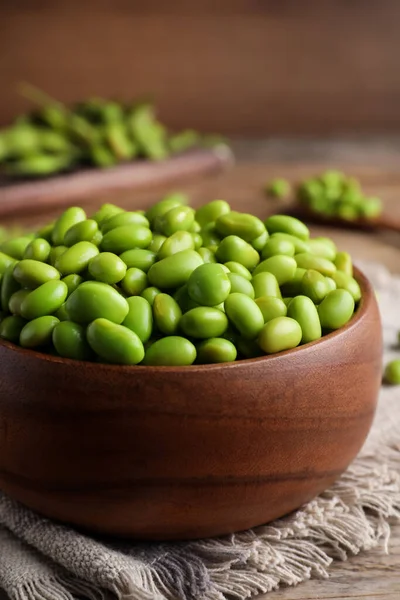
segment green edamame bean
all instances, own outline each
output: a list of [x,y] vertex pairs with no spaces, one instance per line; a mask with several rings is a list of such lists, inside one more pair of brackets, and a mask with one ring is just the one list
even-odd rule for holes
[[3,274],[8,266],[10,265],[14,265],[16,264],[16,260],[12,257],[7,255],[2,252],[0,252],[0,274]]
[[266,229],[264,231],[261,235],[254,239],[250,242],[253,248],[257,250],[259,252],[261,252],[267,242],[269,238],[269,235]]
[[126,271],[126,275],[124,277],[121,282],[121,287],[127,294],[131,296],[140,295],[148,285],[148,281],[146,273],[137,268],[133,267]]
[[227,267],[231,273],[235,273],[242,276],[243,277],[251,282],[252,276],[249,270],[241,264],[235,261],[229,261],[225,263],[225,267]]
[[160,293],[154,298],[153,309],[153,315],[154,321],[159,331],[166,335],[172,335],[177,332],[182,314],[180,306],[172,296],[164,293]]
[[298,295],[302,293],[302,281],[304,276],[306,272],[306,269],[300,268],[296,268],[295,273],[291,281],[288,282],[282,286],[282,293],[289,296],[294,296]]
[[229,294],[231,289],[231,283],[229,277],[223,269],[223,265],[209,263],[198,266],[191,274],[187,282],[188,295],[197,303],[204,306],[215,306],[225,301]]
[[95,280],[101,281],[105,283],[112,284],[118,283],[120,281],[124,278],[127,272],[127,268],[125,262],[115,254],[107,252],[103,252],[98,254],[91,259],[88,265],[89,272]]
[[293,257],[295,253],[295,249],[294,244],[290,241],[283,239],[275,238],[271,237],[266,243],[263,249],[261,255],[263,259],[265,259],[277,255],[285,255]]
[[264,271],[252,277],[252,283],[255,295],[255,299],[256,298],[267,296],[282,298],[281,291],[278,282],[276,278],[271,272]]
[[8,316],[1,320],[0,325],[0,338],[1,338],[13,343],[19,343],[20,334],[23,328],[27,324],[26,320],[21,317],[17,315],[11,315],[13,316]]
[[296,262],[295,258],[284,255],[276,255],[262,261],[253,272],[253,277],[262,272],[270,272],[275,275],[279,285],[282,285],[293,279],[297,266],[299,266]]
[[84,281],[83,277],[77,274],[72,274],[65,277],[60,281],[62,281],[67,285],[68,291],[68,297],[80,284]]
[[147,249],[138,248],[134,248],[136,249],[129,250],[125,252],[120,255],[120,259],[124,262],[127,268],[136,267],[147,273],[149,269],[156,261],[157,254]]
[[145,215],[149,222],[152,224],[157,217],[160,217],[173,208],[181,206],[187,204],[187,196],[184,194],[178,193],[174,193],[169,195],[159,202],[149,208]]
[[216,257],[221,263],[225,263],[231,261],[237,262],[241,264],[251,271],[257,266],[260,260],[258,252],[248,243],[239,237],[234,235],[231,235],[224,238],[219,245],[216,251]]
[[[87,219],[76,224],[69,228],[65,234],[63,242],[65,246],[70,247],[80,242],[84,241],[93,243],[96,239],[97,234],[99,233],[98,226],[97,222],[92,219]],[[98,240],[101,241],[102,237]]]
[[9,309],[9,301],[12,295],[19,290],[21,286],[15,279],[13,275],[14,268],[14,264],[10,264],[6,269],[4,273],[3,277],[0,283],[1,293],[0,298],[1,302],[0,307],[1,305],[2,310],[7,312]]
[[66,299],[68,291],[68,287],[64,282],[56,280],[48,281],[26,295],[26,296],[22,301],[20,311],[22,316],[28,320],[35,319],[47,315],[51,315],[59,309]]
[[191,233],[193,239],[194,245],[195,250],[197,250],[202,246],[203,242],[203,240],[200,234],[198,233]]
[[282,299],[285,304],[287,308],[288,307],[293,298],[294,297],[286,297],[282,298]]
[[178,231],[189,231],[194,222],[195,214],[194,210],[192,208],[185,206],[176,206],[157,219],[154,223],[155,230],[169,237]]
[[199,306],[189,295],[186,283],[174,293],[173,297],[176,301],[180,307],[183,313],[184,313],[193,308]]
[[101,282],[91,281],[86,281],[80,285],[69,297],[66,302],[66,308],[71,320],[83,324],[88,323],[102,317],[113,322],[118,324],[122,323],[129,311],[129,306],[127,300],[120,295],[114,288],[107,284]]
[[336,256],[336,248],[332,247],[331,245],[326,243],[320,239],[309,239],[308,244],[310,249],[309,252],[316,256],[321,257],[333,262]]
[[143,226],[149,229],[150,225],[149,220],[142,214],[136,211],[131,212],[125,212],[119,213],[115,215],[103,222],[101,228],[103,235],[115,228],[123,226],[138,225]]
[[187,311],[181,318],[179,326],[184,333],[190,337],[203,339],[205,338],[220,337],[226,330],[228,326],[228,320],[224,312],[212,307],[204,307],[200,306]]
[[265,189],[266,193],[272,197],[282,199],[290,195],[291,187],[290,183],[286,180],[281,178],[277,178],[268,183]]
[[143,365],[160,366],[187,366],[193,364],[196,358],[196,347],[188,340],[179,336],[168,336],[155,341],[146,351],[145,357],[143,361]]
[[144,348],[140,339],[136,333],[129,329],[105,318],[97,318],[87,327],[87,340],[90,346],[99,357],[110,363],[126,365],[134,365],[140,363],[144,357]]
[[151,305],[149,303],[146,299],[140,296],[133,296],[126,299],[129,306],[129,311],[122,324],[124,326],[133,331],[143,343],[147,342],[150,338],[153,330],[153,317]]
[[62,245],[63,246],[59,246],[53,247],[51,248],[49,256],[49,260],[50,264],[54,267],[59,257],[68,249],[67,247]]
[[86,339],[86,330],[82,325],[69,321],[65,320],[56,324],[52,333],[52,342],[57,352],[61,357],[78,360],[89,360],[93,357],[93,353]]
[[254,215],[232,211],[219,217],[215,222],[216,231],[223,237],[227,237],[233,235],[237,236],[246,241],[249,242],[259,237],[265,232],[265,226],[259,218]]
[[123,209],[115,205],[108,203],[102,205],[98,211],[91,218],[96,221],[100,227],[106,220],[107,220],[120,213],[124,213]]
[[255,339],[261,330],[264,324],[264,319],[261,310],[254,300],[253,300],[247,295],[239,293],[231,293],[225,301],[225,310],[229,320],[245,339]]
[[22,347],[29,348],[33,348],[47,345],[51,343],[53,331],[55,327],[60,321],[54,316],[45,315],[30,321],[22,328],[20,335],[19,342]]
[[148,270],[148,279],[150,284],[162,289],[176,288],[186,283],[193,271],[204,262],[198,253],[193,250],[185,250],[172,255],[157,262]]
[[42,262],[29,259],[23,259],[15,265],[13,272],[14,279],[23,286],[32,289],[38,287],[44,283],[51,280],[60,280],[60,274],[56,268]]
[[332,276],[335,271],[336,271],[336,267],[334,263],[322,257],[317,256],[307,253],[299,253],[301,254],[296,254],[294,258],[296,262],[298,267],[302,268],[315,270],[326,276]]
[[59,309],[55,311],[54,316],[55,316],[61,321],[69,321],[69,316],[67,312],[65,302],[60,306],[60,308]]
[[319,318],[318,311],[312,300],[308,296],[297,295],[290,303],[287,310],[287,316],[296,320],[301,327],[302,333],[301,343],[305,344],[320,339],[322,335],[321,324]]
[[285,304],[282,299],[276,297],[266,296],[261,296],[255,300],[263,315],[264,323],[281,316],[286,316],[287,312],[287,308]]
[[222,338],[211,338],[200,343],[197,349],[197,363],[202,364],[222,363],[235,361],[237,356],[237,351],[235,345],[229,340]]
[[358,302],[361,298],[361,290],[359,285],[357,281],[352,277],[341,271],[336,271],[332,276],[332,278],[336,284],[337,289],[344,289],[348,291],[353,297],[355,302]]
[[338,271],[341,271],[345,273],[350,276],[353,276],[353,267],[351,257],[347,252],[338,252],[334,261],[334,263]]
[[257,358],[263,356],[263,353],[259,346],[255,340],[249,340],[239,336],[236,340],[236,345],[238,353],[241,358],[250,359]]
[[181,251],[188,250],[192,250],[195,248],[195,244],[194,239],[192,234],[186,231],[178,231],[173,234],[170,237],[166,238],[157,254],[158,259],[160,260]]
[[196,219],[202,228],[209,223],[214,222],[221,216],[230,212],[230,205],[226,201],[222,200],[214,200],[202,206],[196,210]]
[[26,236],[7,240],[2,243],[0,247],[1,252],[18,260],[21,260],[24,256],[25,251],[28,246],[32,241],[30,237],[24,237]]
[[331,291],[338,288],[334,280],[330,277],[325,277],[325,280],[327,284],[329,292],[330,291]]
[[219,243],[221,242],[221,238],[217,232],[215,226],[215,222],[211,222],[206,225],[201,229],[200,233],[202,237],[203,242],[203,246],[208,248],[214,246],[218,247]]
[[309,297],[314,304],[318,304],[326,297],[330,290],[330,284],[322,274],[312,269],[308,269],[305,273],[302,279],[301,284],[301,291],[303,295]]
[[[55,222],[52,222],[48,224],[39,229],[36,236],[37,238],[44,239],[51,244],[52,240],[52,234],[54,227]],[[31,257],[26,257],[29,258]]]
[[201,227],[199,223],[195,220],[189,230],[191,234],[192,233],[200,233],[201,229]]
[[266,219],[265,224],[267,230],[270,234],[279,232],[280,233],[286,233],[306,241],[308,240],[310,236],[308,227],[300,220],[290,216],[284,215],[272,215]]
[[78,274],[86,269],[93,258],[99,254],[99,248],[90,242],[83,241],[77,243],[69,248],[56,260],[55,267],[62,275]]
[[197,251],[203,260],[204,263],[215,263],[217,262],[215,256],[214,252],[213,252],[208,248],[204,247],[200,247]]
[[46,239],[42,238],[36,238],[29,243],[25,250],[23,258],[35,260],[41,262],[46,262],[49,258],[51,247],[49,243]]
[[344,326],[351,318],[354,312],[355,304],[353,297],[347,290],[341,289],[330,291],[318,307],[318,311],[322,328],[330,330],[335,330]]
[[22,303],[27,296],[29,295],[30,291],[25,289],[21,289],[13,293],[10,297],[8,306],[9,310],[13,315],[22,316],[22,311],[21,309]]
[[253,299],[254,299],[255,295],[254,289],[252,283],[247,279],[240,275],[236,273],[231,273],[231,272],[227,275],[230,282],[231,289],[230,290],[231,293],[241,293],[246,295]]
[[144,298],[149,304],[151,307],[153,306],[155,297],[160,293],[161,293],[161,290],[153,286],[145,288],[141,293],[140,296]]
[[271,235],[270,239],[285,241],[289,241],[294,245],[295,249],[295,254],[302,253],[310,251],[309,246],[307,242],[293,235],[288,234],[283,232],[276,232]]
[[282,316],[271,320],[266,323],[259,334],[258,339],[258,344],[263,351],[268,354],[272,354],[291,349],[296,347],[301,343],[302,333],[301,327],[297,321],[289,317]]
[[85,211],[81,208],[77,207],[70,207],[57,219],[54,225],[52,232],[52,242],[54,246],[59,246],[64,244],[64,238],[67,231],[74,225],[79,222],[86,220],[86,215]]
[[[384,373],[384,379],[385,383],[392,385],[400,385],[400,360],[396,359],[391,361],[386,365]],[[0,333],[1,331],[1,325],[0,327]]]
[[163,235],[155,233],[153,233],[152,239],[147,249],[147,250],[157,254],[165,241],[167,237]]
[[104,235],[101,244],[102,251],[111,252],[116,254],[120,254],[134,248],[147,248],[152,240],[152,233],[150,229],[146,227],[138,225],[121,226],[111,230]]

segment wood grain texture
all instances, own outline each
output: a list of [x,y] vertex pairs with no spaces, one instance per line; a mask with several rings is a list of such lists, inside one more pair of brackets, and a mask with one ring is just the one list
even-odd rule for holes
[[18,82],[27,80],[67,102],[95,95],[116,96],[127,99],[144,94],[153,94],[161,108],[161,116],[173,127],[191,126],[206,130],[261,135],[273,133],[367,131],[374,132],[400,130],[400,72],[398,68],[400,3],[395,0],[301,0],[229,0],[193,2],[154,0],[144,3],[121,0],[97,0],[60,2],[24,1],[0,3],[0,122],[4,123],[29,106],[15,93]]

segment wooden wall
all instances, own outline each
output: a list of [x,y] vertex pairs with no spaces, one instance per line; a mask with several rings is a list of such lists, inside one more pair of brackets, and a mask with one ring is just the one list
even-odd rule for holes
[[158,100],[163,118],[175,127],[194,126],[208,130],[249,135],[262,134],[400,131],[400,0],[145,0],[0,0],[0,123],[4,123],[27,106],[16,92],[17,83],[23,79],[46,89],[51,94],[67,102],[93,95],[111,95],[128,98],[151,92]]

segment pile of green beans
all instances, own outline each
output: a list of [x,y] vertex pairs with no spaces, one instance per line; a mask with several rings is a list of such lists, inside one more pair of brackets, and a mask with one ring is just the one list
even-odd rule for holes
[[328,217],[335,217],[349,221],[353,221],[359,219],[371,220],[379,217],[382,211],[382,205],[380,199],[376,197],[366,197],[358,180],[352,177],[348,177],[342,172],[333,170],[329,170],[316,177],[310,178],[301,183],[297,191],[297,200],[308,207],[312,211]]
[[8,177],[37,178],[44,177],[86,166],[93,166],[101,168],[111,167],[119,163],[136,159],[161,160],[173,154],[197,145],[218,143],[207,136],[202,137],[192,129],[172,134],[156,117],[153,105],[148,103],[125,104],[100,98],[95,98],[76,104],[70,108],[48,97],[38,90],[34,90],[33,97],[42,106],[34,112],[20,117],[10,126],[0,131],[0,173]]
[[185,195],[176,193],[168,196],[147,210],[125,211],[113,204],[105,204],[91,218],[79,207],[68,208],[56,221],[45,226],[33,236],[16,237],[0,244],[0,337],[26,348],[31,348],[68,358],[126,365],[184,365],[228,362],[276,353],[318,340],[322,335],[341,328],[350,320],[361,295],[349,254],[338,251],[332,240],[323,237],[311,238],[307,226],[298,219],[283,215],[270,216],[264,222],[254,215],[234,211],[225,200],[215,200],[195,210],[188,206]]

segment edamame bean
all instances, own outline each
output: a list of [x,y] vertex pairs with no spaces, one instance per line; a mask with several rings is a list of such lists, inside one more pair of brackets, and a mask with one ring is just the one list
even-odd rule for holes
[[196,358],[196,347],[188,340],[179,336],[168,336],[158,340],[148,347],[143,362],[144,365],[159,366],[187,366],[193,364]]
[[203,240],[200,234],[198,233],[191,233],[194,244],[195,251],[196,250],[197,250],[202,246],[203,242]]
[[215,306],[225,301],[229,294],[231,289],[231,284],[229,276],[224,271],[222,265],[209,263],[198,266],[191,274],[187,282],[188,295],[196,302],[204,306]]
[[298,295],[302,293],[302,281],[304,276],[306,272],[306,269],[300,268],[296,268],[295,273],[291,281],[288,282],[282,286],[282,292],[286,295],[290,296],[294,296]]
[[[37,238],[44,239],[51,244],[52,240],[52,234],[54,227],[54,223],[56,222],[52,222],[39,229],[36,236]],[[26,257],[29,258],[31,257]]]
[[60,307],[59,309],[55,311],[54,316],[55,316],[61,321],[69,321],[69,316],[66,310],[65,301]]
[[54,225],[52,232],[52,242],[54,246],[59,246],[64,244],[64,238],[67,231],[74,225],[79,222],[86,220],[86,215],[85,211],[81,208],[77,207],[70,207],[57,219]]
[[18,260],[21,260],[24,256],[25,251],[28,246],[32,241],[30,237],[20,237],[12,239],[3,242],[0,246],[1,252]]
[[302,331],[299,323],[295,320],[289,317],[282,316],[271,320],[266,323],[259,334],[258,339],[258,344],[263,351],[268,354],[272,354],[291,349],[296,347],[300,344],[302,336]]
[[19,342],[22,347],[31,348],[39,347],[49,345],[52,340],[52,334],[55,327],[60,321],[54,316],[45,315],[30,321],[22,328],[20,335]]
[[102,205],[100,209],[92,216],[92,219],[96,221],[100,227],[106,220],[107,220],[117,214],[124,212],[123,209],[115,205],[108,203]]
[[272,215],[266,219],[265,224],[267,230],[270,234],[279,232],[289,234],[306,241],[309,239],[310,234],[307,226],[297,218],[285,215]]
[[252,276],[249,270],[241,264],[237,262],[233,261],[229,261],[225,263],[225,267],[227,267],[228,268],[230,272],[235,273],[242,276],[243,277],[251,282]]
[[311,254],[307,253],[301,253],[294,256],[296,262],[298,267],[315,270],[326,276],[332,276],[336,269],[334,263],[322,257],[315,256]]
[[241,264],[251,271],[258,265],[260,258],[258,252],[248,243],[236,235],[231,235],[224,238],[219,245],[215,254],[219,262],[224,263],[231,261],[237,262]]
[[38,287],[44,283],[51,280],[60,280],[60,274],[56,268],[42,262],[29,259],[23,259],[14,266],[13,275],[14,279],[23,286],[32,289]]
[[334,261],[336,256],[336,249],[329,244],[326,243],[320,239],[309,239],[308,244],[310,249],[310,253],[316,256],[324,258],[330,261]]
[[188,250],[193,250],[195,246],[193,235],[187,231],[177,231],[165,240],[157,254],[158,259],[160,260],[181,251]]
[[52,342],[57,352],[61,357],[78,360],[89,360],[93,357],[93,353],[86,339],[86,330],[82,325],[69,321],[63,321],[56,324],[52,333]]
[[166,335],[172,335],[176,333],[178,329],[180,320],[182,316],[182,312],[180,306],[172,296],[164,293],[160,293],[154,298],[153,307],[153,315],[155,324],[159,331]]
[[90,260],[88,267],[89,272],[95,280],[110,284],[114,284],[124,279],[127,272],[127,267],[124,261],[115,254],[107,252],[102,252]]
[[140,296],[144,298],[148,302],[151,307],[153,306],[155,297],[160,293],[161,293],[161,290],[153,286],[145,288],[141,293]]
[[49,243],[46,239],[42,238],[36,238],[29,243],[25,250],[23,258],[30,259],[42,262],[46,262],[49,258],[51,247]]
[[53,247],[51,248],[49,256],[49,260],[50,264],[54,267],[59,257],[68,249],[67,247],[62,245],[63,246],[59,246]]
[[256,299],[263,296],[269,296],[281,298],[282,297],[279,285],[275,275],[266,271],[264,271],[252,277],[252,283]]
[[285,303],[280,298],[268,296],[262,296],[255,300],[263,315],[264,323],[281,316],[286,316],[287,312],[287,308]]
[[111,230],[104,235],[101,244],[102,251],[111,252],[116,254],[120,254],[134,248],[147,248],[152,240],[152,233],[150,229],[146,227],[138,225],[121,226]]
[[80,242],[84,241],[93,243],[96,239],[96,235],[99,233],[98,226],[97,222],[92,219],[87,219],[76,224],[69,228],[65,234],[63,242],[65,246],[70,247]]
[[35,319],[47,315],[51,315],[59,309],[66,299],[68,291],[68,287],[64,282],[56,280],[48,281],[26,295],[26,296],[22,301],[20,311],[22,316],[28,320]]
[[350,276],[353,276],[353,267],[351,257],[347,252],[338,252],[334,261],[335,267],[336,265],[337,270],[345,273]]
[[87,341],[96,354],[107,362],[125,365],[135,365],[141,362],[144,357],[144,348],[142,343],[137,334],[128,328],[106,319],[107,318],[97,318],[87,327]]
[[295,253],[295,248],[294,244],[290,241],[283,239],[275,238],[271,237],[266,243],[262,251],[262,258],[265,259],[277,255],[285,255],[293,257]]
[[338,288],[334,280],[330,277],[325,277],[325,280],[328,287],[328,290],[331,291]]
[[348,291],[353,297],[355,302],[358,302],[361,298],[361,290],[359,285],[357,281],[352,277],[341,271],[336,271],[332,276],[332,278],[336,284],[337,289],[344,289]]
[[129,306],[129,311],[122,324],[122,325],[135,332],[143,343],[147,342],[150,338],[153,330],[153,315],[151,306],[147,300],[140,296],[133,296],[126,299]]
[[301,343],[305,344],[306,343],[318,340],[322,335],[321,324],[319,318],[318,311],[312,300],[308,296],[297,295],[289,304],[287,312],[287,316],[296,320],[301,327],[302,333]]
[[163,244],[167,238],[166,236],[160,234],[154,233],[153,234],[152,239],[147,249],[148,250],[156,254],[158,253]]
[[9,301],[12,295],[19,290],[21,286],[15,279],[13,275],[14,268],[14,264],[10,264],[6,269],[3,276],[2,280],[0,282],[1,293],[0,297],[2,310],[7,312],[9,309]]
[[279,285],[282,285],[293,279],[297,266],[299,266],[296,262],[295,258],[284,255],[276,255],[264,260],[257,266],[253,272],[253,277],[262,272],[270,272],[275,275]]
[[185,206],[176,206],[157,219],[154,223],[154,226],[157,231],[168,237],[179,231],[189,231],[194,221],[195,213],[192,208]]
[[228,277],[230,282],[231,287],[230,292],[233,293],[241,293],[246,295],[253,299],[254,299],[255,295],[254,289],[252,283],[247,279],[236,273],[228,273]]
[[120,255],[120,259],[124,262],[127,268],[136,267],[147,273],[149,269],[156,261],[157,254],[147,249],[135,248],[136,249],[129,250],[125,252]]
[[93,258],[99,254],[99,249],[93,244],[87,241],[83,241],[77,243],[66,250],[61,256],[57,258],[55,265],[56,269],[63,275],[78,274],[86,269]]
[[173,296],[176,301],[180,307],[183,313],[184,313],[193,308],[199,306],[188,294],[187,284],[184,284],[175,292]]
[[156,204],[149,208],[145,215],[152,225],[154,221],[157,217],[160,217],[173,208],[181,206],[187,204],[187,197],[185,194],[177,193],[172,193]]
[[189,337],[204,339],[205,338],[220,337],[226,330],[228,326],[228,320],[224,312],[212,307],[204,307],[200,306],[192,309],[186,312],[181,318],[179,326],[182,331]]
[[138,212],[134,211],[135,212],[123,212],[115,215],[103,222],[101,227],[103,235],[115,228],[123,226],[136,225],[145,226],[143,227],[149,228],[150,224],[148,219],[145,216]]
[[66,302],[66,308],[71,320],[82,324],[89,323],[101,317],[118,324],[122,323],[129,311],[129,306],[127,300],[120,295],[114,288],[107,284],[101,282],[91,281],[86,281],[80,285],[69,297]]
[[222,363],[235,361],[237,356],[237,350],[233,343],[226,339],[222,338],[211,338],[200,343],[197,349],[197,363],[202,364]]
[[261,252],[267,242],[269,238],[269,235],[266,229],[260,236],[259,236],[250,242],[253,248],[257,250],[259,252]]
[[271,235],[269,239],[288,241],[294,245],[295,249],[295,254],[309,252],[310,250],[309,246],[307,242],[293,235],[281,232],[276,232]]
[[282,299],[285,304],[287,308],[288,307],[293,298],[294,297],[286,297],[282,298]]
[[251,359],[260,357],[264,354],[255,340],[251,340],[238,336],[236,340],[236,345],[240,358]]
[[126,271],[126,276],[122,279],[121,284],[122,289],[129,295],[133,296],[141,294],[148,285],[148,281],[146,273],[134,267],[132,267]]
[[201,227],[199,223],[195,220],[189,230],[191,234],[192,233],[200,233],[201,229]]
[[210,248],[213,246],[219,247],[218,246],[221,241],[221,238],[217,232],[215,226],[215,221],[207,224],[204,228],[202,228],[200,233],[202,237],[203,242],[203,246]]
[[177,288],[186,283],[193,271],[204,262],[198,253],[193,250],[185,250],[163,259],[153,265],[148,272],[148,279],[150,284],[162,289]]
[[246,241],[249,242],[261,236],[265,231],[264,225],[260,219],[253,215],[242,213],[236,211],[232,211],[219,217],[215,222],[216,231],[223,237],[227,237],[233,235],[237,236]]
[[[400,360],[396,359],[391,361],[386,365],[384,373],[384,379],[385,383],[392,385],[400,385]],[[0,327],[0,333],[1,331],[1,325]]]
[[209,223],[214,222],[221,216],[230,212],[230,205],[226,201],[222,200],[214,200],[202,206],[196,210],[196,219],[200,226],[203,227]]
[[245,339],[254,339],[258,335],[264,324],[264,318],[261,310],[254,300],[244,294],[238,293],[231,293],[225,301],[225,310],[229,320]]
[[30,291],[25,289],[22,289],[17,291],[12,294],[9,300],[9,310],[13,315],[22,316],[22,308],[21,310],[22,303],[27,296],[29,295]]
[[0,338],[1,338],[13,343],[19,343],[20,334],[23,328],[27,324],[26,320],[21,317],[17,315],[11,315],[13,316],[8,316],[1,320],[0,325]]
[[16,260],[12,257],[0,252],[0,274],[3,274],[8,266],[10,265],[14,265],[16,264]]
[[208,248],[204,247],[200,247],[197,251],[203,260],[204,263],[216,263],[217,261],[215,257],[215,254]]
[[330,286],[325,277],[320,273],[312,269],[308,269],[305,273],[301,282],[301,288],[302,294],[308,297],[312,300],[314,304],[318,304],[326,297],[330,290]]
[[72,274],[62,278],[62,281],[67,285],[68,291],[68,296],[82,283],[83,283],[84,279],[80,275],[76,274]]
[[355,303],[352,295],[347,290],[341,289],[330,291],[318,307],[318,311],[322,328],[330,330],[335,330],[344,326],[351,318],[354,311]]

